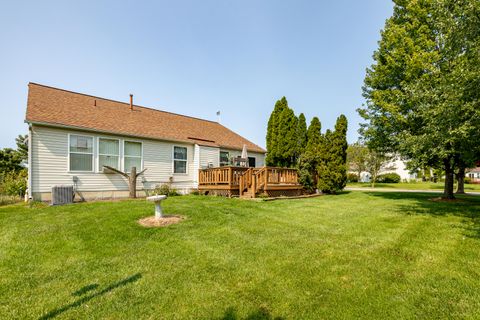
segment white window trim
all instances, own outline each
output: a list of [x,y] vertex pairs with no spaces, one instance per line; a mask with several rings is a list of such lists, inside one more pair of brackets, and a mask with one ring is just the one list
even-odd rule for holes
[[[122,143],[122,150],[121,155],[122,153],[121,160],[121,168],[122,166],[124,172],[129,173],[130,173],[125,166],[125,143],[127,142],[140,143],[141,145],[140,165],[140,168],[137,168],[137,173],[143,170],[144,165],[143,162],[144,156],[143,152],[144,150],[143,146],[143,142],[141,141],[129,139],[124,139]],[[129,157],[137,157],[138,159],[138,156],[126,156]]]
[[[187,146],[177,145],[173,145],[172,148],[172,174],[175,175],[187,175],[189,174],[188,163],[188,154],[189,154]],[[187,153],[187,158],[185,159],[175,159],[175,147],[184,148],[186,149]],[[186,163],[186,172],[184,173],[175,173],[175,164],[174,166],[175,161],[185,161]]]
[[119,145],[118,161],[117,168],[119,170],[121,170],[121,166],[122,152],[121,153],[122,145],[122,140],[118,138],[109,137],[105,136],[97,136],[97,143],[96,164],[98,174],[103,172],[102,168],[100,168],[100,162],[99,160],[101,155],[108,155],[106,154],[100,154],[99,146],[100,144],[100,139],[113,140],[114,140],[118,141]]
[[[95,137],[90,135],[81,134],[73,133],[68,133],[68,138],[67,136],[68,142],[68,147],[67,152],[68,156],[67,167],[67,172],[70,173],[94,173],[95,171],[95,157],[96,159],[95,150]],[[70,170],[70,155],[71,153],[82,154],[91,154],[89,153],[75,152],[71,152],[70,150],[71,144],[70,146],[71,136],[78,136],[92,138],[92,154],[91,152],[92,158],[92,169],[91,171],[87,170]]]

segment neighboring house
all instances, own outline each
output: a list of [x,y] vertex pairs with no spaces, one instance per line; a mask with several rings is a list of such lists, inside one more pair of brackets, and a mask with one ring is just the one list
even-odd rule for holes
[[389,163],[386,168],[391,168],[381,172],[381,174],[388,173],[395,173],[399,175],[401,179],[401,181],[407,181],[416,180],[417,178],[417,174],[415,173],[411,173],[407,168],[407,162],[402,160],[398,157],[389,162]]
[[477,168],[467,169],[466,172],[465,176],[470,179],[473,183],[480,183],[480,167],[475,167]]
[[[398,174],[402,181],[411,181],[417,179],[417,173],[411,173],[407,168],[407,162],[402,160],[398,157],[395,158],[388,162],[383,165],[381,170],[380,170],[379,174],[394,173]],[[366,182],[364,183],[370,182],[371,178],[371,174],[368,172],[362,172],[359,178],[359,182]],[[350,173],[357,173],[351,170]]]
[[128,195],[128,183],[124,177],[104,170],[103,165],[111,166],[123,171],[129,171],[134,165],[138,171],[147,169],[138,179],[137,190],[152,189],[157,185],[169,183],[175,188],[184,193],[198,187],[198,170],[203,168],[230,164],[232,157],[240,156],[243,146],[247,147],[250,166],[264,167],[265,150],[216,122],[191,117],[134,105],[131,97],[130,104],[32,83],[29,86],[26,120],[29,126],[29,196],[36,200],[50,200],[52,187],[56,185],[74,185],[78,194],[85,199],[95,199],[124,197]]

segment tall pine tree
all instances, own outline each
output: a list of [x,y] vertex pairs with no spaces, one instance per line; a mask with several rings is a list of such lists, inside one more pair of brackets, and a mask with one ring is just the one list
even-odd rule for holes
[[348,122],[345,116],[341,115],[336,121],[335,130],[332,132],[328,129],[319,149],[319,156],[320,160],[317,167],[318,173],[318,189],[325,193],[335,193],[341,190],[345,187],[347,179],[347,167],[346,163],[348,143],[346,138]]
[[320,120],[315,116],[311,121],[310,125],[307,131],[307,143],[304,151],[300,157],[298,162],[299,176],[300,182],[308,192],[313,192],[317,184],[318,177],[317,170],[318,163],[319,159],[319,149],[322,141],[321,126]]
[[267,131],[266,142],[267,148],[266,165],[276,165],[277,161],[278,147],[278,131],[280,120],[280,116],[284,109],[289,107],[286,99],[287,98],[283,97],[275,103],[275,107],[271,114],[268,122]]
[[298,116],[297,135],[297,143],[296,158],[298,159],[305,151],[307,143],[307,130],[306,119],[303,113],[302,113]]
[[266,161],[267,165],[274,166],[291,167],[295,165],[297,150],[297,126],[298,121],[292,109],[288,108],[288,103],[285,97],[283,97],[275,103],[275,107],[269,119],[267,131],[267,156]]
[[298,121],[295,115],[293,110],[288,107],[288,106],[284,109],[280,115],[280,120],[278,130],[277,143],[278,141],[277,150],[278,151],[277,158],[277,166],[286,167],[290,167],[294,166],[296,161],[297,147],[297,133]]

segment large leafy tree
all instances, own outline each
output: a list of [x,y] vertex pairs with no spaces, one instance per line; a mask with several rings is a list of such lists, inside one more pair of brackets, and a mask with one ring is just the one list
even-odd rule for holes
[[18,152],[16,150],[9,148],[3,148],[5,149],[0,149],[0,174],[2,175],[9,172],[18,171],[22,169],[23,169],[22,165],[22,159]]
[[467,1],[441,0],[396,0],[393,15],[386,23],[378,49],[374,54],[374,64],[369,68],[365,79],[364,94],[367,101],[367,107],[359,110],[360,114],[366,121],[361,130],[370,147],[384,154],[397,152],[417,167],[428,166],[442,166],[445,172],[444,198],[453,198],[453,176],[455,168],[466,151],[478,150],[478,140],[480,132],[480,116],[478,87],[480,78],[479,67],[479,7],[479,0]]
[[368,149],[364,144],[363,146],[360,142],[356,142],[356,143],[349,145],[347,149],[347,165],[349,170],[355,171],[359,178],[361,177],[361,173],[367,171],[366,164],[368,153]]

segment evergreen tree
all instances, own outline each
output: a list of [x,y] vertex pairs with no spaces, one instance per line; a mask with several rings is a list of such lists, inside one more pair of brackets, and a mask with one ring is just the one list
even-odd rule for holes
[[303,153],[300,157],[298,162],[299,176],[300,183],[301,183],[307,191],[313,192],[317,184],[318,177],[317,170],[318,163],[319,159],[319,148],[322,140],[321,129],[321,124],[318,118],[314,117],[311,121],[310,125],[307,131],[307,144]]
[[291,167],[296,163],[297,149],[297,133],[298,121],[292,109],[288,108],[288,103],[285,97],[283,97],[275,103],[275,107],[269,119],[267,130],[267,151],[266,164],[272,166],[282,166]]
[[326,193],[335,193],[341,190],[345,187],[347,180],[347,167],[346,163],[348,143],[346,137],[348,123],[345,116],[341,115],[336,121],[335,130],[332,132],[328,129],[319,149],[319,156],[320,160],[317,167],[318,175],[318,189]]
[[297,133],[297,156],[296,154],[297,159],[304,153],[306,148],[307,142],[307,130],[306,119],[303,113],[301,113],[298,118]]
[[297,148],[297,133],[298,121],[295,115],[293,110],[287,106],[280,114],[277,139],[277,166],[286,167],[290,167],[294,166],[296,162]]
[[19,156],[22,161],[27,162],[28,158],[28,135],[17,135],[19,136],[15,139],[17,147],[17,150],[16,150]]
[[287,101],[285,97],[280,98],[282,99],[276,101],[274,109],[271,114],[268,123],[267,130],[266,143],[267,149],[266,164],[271,166],[276,165],[277,161],[278,147],[277,149],[278,143],[278,129],[280,120],[280,116],[284,109],[288,107]]
[[313,117],[307,131],[307,140],[306,151],[315,153],[321,142],[322,138],[321,129],[321,125],[320,121],[317,117]]

